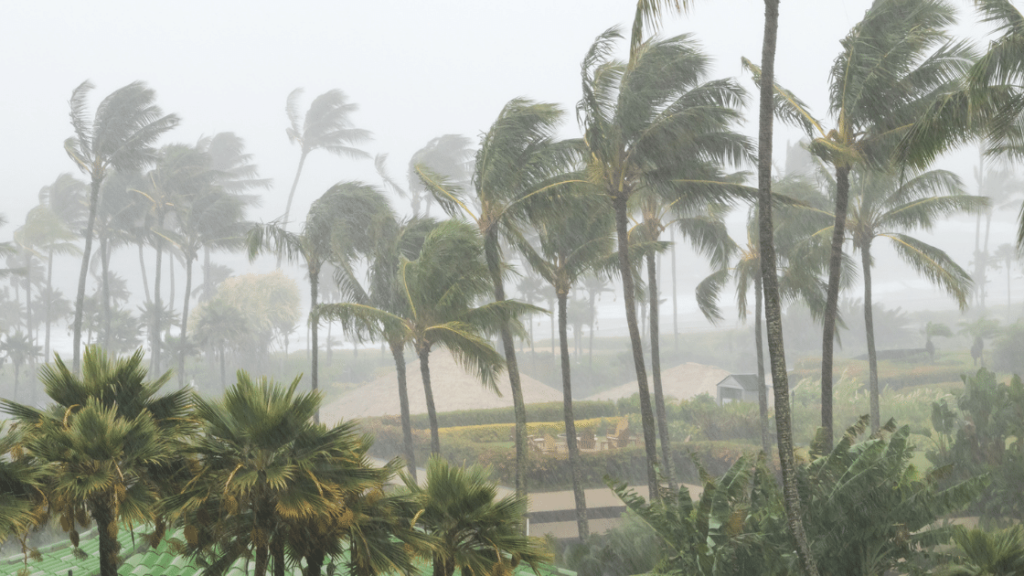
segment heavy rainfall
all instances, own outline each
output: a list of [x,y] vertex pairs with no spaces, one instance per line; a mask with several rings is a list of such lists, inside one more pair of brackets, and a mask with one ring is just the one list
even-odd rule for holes
[[517,3],[187,3],[175,7],[123,2],[2,5],[5,91],[0,92],[4,186],[0,248],[0,575],[473,575],[1024,575],[1024,169],[1024,7],[1010,0],[605,0],[583,3],[530,0]]

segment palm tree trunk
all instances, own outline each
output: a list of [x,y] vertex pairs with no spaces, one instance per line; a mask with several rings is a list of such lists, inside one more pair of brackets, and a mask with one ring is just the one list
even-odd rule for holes
[[222,386],[222,391],[226,392],[226,373],[225,366],[226,362],[225,355],[225,346],[222,340],[219,347],[220,355],[220,374]]
[[45,306],[45,333],[44,356],[44,362],[48,361],[50,356],[50,350],[52,315],[52,296],[53,292],[52,287],[53,253],[51,249],[48,254],[47,273],[47,277],[46,282],[47,290]]
[[32,301],[31,296],[32,290],[31,271],[32,259],[31,254],[26,249],[26,274],[25,278],[26,284],[26,330],[29,347],[29,365],[32,370],[35,365],[35,357],[32,352],[32,348],[35,344],[35,339],[33,335]]
[[431,454],[439,454],[440,450],[439,431],[437,417],[430,380],[429,359],[430,347],[427,345],[421,347],[418,353],[419,357],[421,374],[425,394],[431,433]]
[[285,576],[286,572],[285,557],[285,548],[281,537],[279,536],[273,539],[270,544],[270,551],[273,558],[273,576]]
[[877,358],[873,327],[873,313],[872,290],[870,244],[862,246],[862,263],[864,286],[864,313],[869,364],[870,421],[872,433],[878,432],[880,425],[879,388],[877,366]]
[[1011,286],[1012,264],[1012,256],[1007,255],[1005,265],[1006,263],[1007,279],[1007,313],[1010,314],[1011,300]]
[[754,322],[757,371],[759,418],[763,452],[770,463],[772,453],[768,419],[768,408],[766,384],[764,369],[764,360],[762,326],[763,308],[763,289],[760,274],[754,276],[755,294],[755,318]]
[[563,392],[563,410],[566,433],[566,442],[575,502],[576,516],[579,537],[582,542],[586,541],[589,535],[589,525],[587,517],[585,494],[581,483],[582,479],[578,442],[573,412],[569,352],[567,338],[567,294],[562,291],[558,291],[558,316]]
[[103,310],[104,314],[103,324],[104,330],[103,345],[104,349],[110,349],[111,318],[110,291],[109,284],[109,242],[105,234],[100,240],[100,257],[101,261]]
[[400,341],[394,341],[388,340],[389,344],[396,367],[400,408],[400,413],[406,462],[409,475],[416,483],[417,477],[415,457],[407,383],[406,365],[404,355],[404,347]]
[[[523,499],[527,494],[526,472],[527,462],[527,417],[513,337],[507,323],[501,326],[500,334],[505,355],[506,369],[510,384],[514,407],[515,421],[516,479],[516,495]],[[506,300],[501,273],[501,258],[498,249],[498,240],[495,230],[491,230],[485,243],[485,257],[494,287],[495,302],[502,302]]]
[[[300,155],[300,159],[294,179],[291,187],[286,205],[286,209],[282,219],[282,229],[287,229],[288,220],[294,196],[308,151],[307,152],[304,147]],[[283,259],[283,253],[279,253],[276,267],[280,269]]]
[[266,574],[268,563],[268,550],[266,545],[256,545],[255,556],[254,576],[266,576]]
[[625,313],[632,349],[634,366],[637,379],[642,423],[647,464],[647,473],[649,494],[652,501],[658,498],[658,482],[655,470],[657,455],[655,424],[648,385],[641,337],[636,316],[636,307],[632,268],[629,257],[628,234],[627,196],[618,194],[613,200],[616,222],[619,266],[622,279]]
[[[841,277],[842,255],[848,204],[850,168],[846,167],[836,167],[836,190],[835,217],[829,264],[829,276],[825,308],[823,315],[823,334],[821,374],[821,415],[827,452],[832,451],[834,431],[833,414],[833,363],[835,330]],[[765,283],[769,279],[764,277]]]
[[185,360],[187,352],[187,340],[188,318],[190,310],[190,299],[192,280],[192,271],[193,259],[190,254],[186,254],[186,279],[180,335],[180,350],[178,370],[179,388],[183,388],[185,375]]
[[990,207],[986,212],[986,222],[984,240],[982,251],[982,266],[983,270],[982,279],[982,283],[979,291],[982,299],[981,306],[983,311],[985,307],[985,301],[987,290],[987,275],[990,259],[989,244],[991,224],[993,212]]
[[678,352],[678,317],[677,294],[676,254],[675,249],[674,228],[670,228],[671,256],[672,292],[673,320],[674,351]]
[[117,556],[119,549],[119,545],[115,535],[111,535],[109,528],[113,525],[116,531],[116,521],[112,509],[105,503],[92,502],[92,515],[97,527],[99,542],[99,552],[98,550],[100,569],[99,576],[117,576]]
[[761,249],[761,272],[765,302],[765,312],[773,379],[778,449],[788,524],[795,541],[798,556],[807,576],[818,576],[818,572],[808,544],[802,521],[800,501],[796,483],[788,384],[773,234],[771,181],[774,98],[774,65],[778,26],[779,0],[765,0],[765,24],[763,40],[759,117],[758,168],[758,182],[759,238]]
[[151,321],[150,339],[151,351],[152,355],[151,362],[151,372],[160,374],[161,336],[160,337],[162,308],[160,297],[160,291],[163,245],[162,239],[158,237],[156,245],[156,265],[154,278],[153,297],[153,317]]
[[[311,387],[315,393],[318,389],[318,326],[319,322],[318,297],[318,280],[319,268],[310,265],[309,269],[311,296],[310,321],[311,339],[312,354],[311,355]],[[318,407],[314,415],[314,423],[320,423],[319,416],[320,412]]]
[[73,372],[79,373],[81,357],[81,341],[84,307],[85,289],[91,253],[93,234],[98,204],[98,199],[102,176],[94,172],[92,176],[89,206],[89,214],[85,234],[85,242],[76,296],[75,315],[73,325]]
[[675,490],[675,486],[672,474],[670,452],[670,442],[660,368],[660,331],[658,277],[656,266],[656,258],[653,251],[647,254],[648,281],[649,285],[651,363],[655,407],[657,419],[658,433],[661,444],[661,453],[662,457],[661,470],[669,485],[670,489]]
[[590,322],[588,338],[588,370],[591,383],[593,383],[594,378],[593,369],[593,353],[594,335],[596,323],[596,314],[595,295],[593,291],[591,291],[588,296],[590,313]]
[[307,567],[306,572],[306,576],[320,576],[325,556],[322,552],[317,552],[305,556]]
[[141,239],[138,246],[140,269],[143,283],[145,300],[148,304],[151,300],[148,279],[144,257],[144,245]]

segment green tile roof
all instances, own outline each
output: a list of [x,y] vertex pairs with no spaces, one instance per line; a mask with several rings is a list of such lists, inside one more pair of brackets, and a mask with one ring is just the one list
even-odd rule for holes
[[[150,548],[139,538],[135,538],[134,545],[131,530],[121,529],[118,538],[121,545],[124,562],[118,571],[123,576],[193,576],[200,573],[201,569],[193,566],[189,560],[174,553],[166,539],[155,548]],[[58,542],[39,548],[42,559],[29,561],[30,576],[66,576],[71,569],[74,576],[94,576],[99,573],[98,553],[98,540],[95,529],[81,534],[80,549],[87,555],[76,559],[69,541]],[[18,555],[0,560],[0,576],[15,576],[23,566],[23,556]],[[576,576],[574,572],[542,564],[538,573],[542,576]],[[242,576],[246,574],[244,560],[240,560],[227,572],[227,576]],[[527,576],[532,573],[528,566],[522,565],[514,571],[517,576]],[[289,576],[302,576],[301,569],[297,567],[289,572]],[[431,574],[429,566],[424,565],[422,572],[423,576]],[[172,535],[181,539],[182,535],[179,531]]]

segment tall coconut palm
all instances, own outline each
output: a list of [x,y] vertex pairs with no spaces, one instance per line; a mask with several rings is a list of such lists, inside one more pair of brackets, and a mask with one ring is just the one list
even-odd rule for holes
[[[985,210],[977,210],[976,221],[974,256],[974,271],[973,278],[976,288],[974,292],[975,300],[981,310],[985,308],[987,295],[988,271],[989,267],[998,267],[998,261],[992,261],[989,246],[993,213],[996,208],[1005,209],[1015,204],[1015,198],[1024,187],[1024,181],[1017,177],[1012,166],[1004,166],[995,170],[986,168],[985,148],[979,150],[979,164],[974,169],[974,176],[977,186],[977,194],[991,199]],[[984,234],[982,234],[982,221],[984,215]]]
[[[81,225],[86,209],[86,195],[88,187],[85,183],[75,178],[69,173],[63,173],[56,178],[53,183],[42,188],[39,193],[39,203],[48,207],[50,211],[58,217],[60,226],[55,225],[53,229],[67,231],[73,234]],[[45,315],[44,359],[49,358],[50,354],[50,344],[51,326],[54,315],[50,299],[46,299]],[[47,282],[45,294],[54,294],[52,286],[53,252],[49,251],[47,255]]]
[[288,198],[285,211],[280,220],[282,229],[286,229],[294,196],[306,158],[312,151],[320,149],[335,155],[357,159],[367,158],[368,154],[355,146],[370,140],[370,132],[353,127],[349,116],[358,109],[357,105],[348,101],[347,97],[341,90],[335,89],[327,91],[314,99],[306,113],[300,126],[299,101],[304,91],[300,87],[290,93],[287,99],[286,112],[290,124],[286,131],[290,143],[298,144],[300,148],[300,156],[298,166]]
[[[683,237],[689,239],[697,252],[709,258],[713,267],[725,267],[734,245],[729,237],[723,219],[726,207],[715,203],[688,206],[678,211],[677,206],[685,206],[685,202],[673,201],[667,202],[659,195],[648,189],[639,191],[634,198],[639,207],[641,222],[630,232],[637,235],[641,241],[654,245],[659,242],[664,231],[669,228],[678,229]],[[662,452],[662,472],[671,488],[676,487],[672,476],[668,425],[661,377],[660,354],[660,312],[659,275],[656,265],[658,253],[655,249],[645,250],[649,317],[651,366],[655,410],[659,438]]]
[[[302,231],[297,233],[287,231],[284,223],[255,224],[249,231],[246,242],[250,261],[254,260],[264,250],[272,250],[281,258],[305,264],[310,284],[310,307],[309,320],[312,335],[311,352],[311,386],[314,391],[318,389],[318,343],[319,311],[318,301],[320,272],[324,264],[351,251],[362,249],[367,252],[369,247],[348,244],[360,236],[352,234],[352,230],[373,226],[393,215],[383,196],[374,193],[372,187],[359,182],[343,182],[333,186],[313,203],[308,213]],[[314,417],[319,421],[319,410]]]
[[934,170],[915,175],[905,180],[899,175],[864,170],[854,173],[853,193],[845,224],[848,235],[852,238],[853,248],[861,252],[861,267],[864,284],[864,313],[869,363],[870,421],[873,432],[878,430],[880,423],[879,390],[872,313],[872,243],[877,238],[889,239],[898,256],[911,267],[954,297],[962,310],[966,309],[973,284],[969,275],[943,251],[907,234],[916,230],[930,230],[938,219],[952,215],[982,211],[987,204],[987,198],[966,195],[958,176],[946,171]]
[[410,198],[414,216],[422,215],[428,217],[434,200],[432,192],[420,177],[416,167],[422,167],[436,174],[442,175],[451,183],[463,189],[469,186],[473,162],[473,153],[470,139],[464,136],[455,134],[446,134],[430,140],[426,145],[415,152],[409,160],[407,174],[407,186],[403,187],[387,174],[386,166],[387,154],[381,154],[375,157],[375,166],[387,187],[403,198]]
[[[556,105],[517,98],[507,103],[489,129],[481,138],[472,177],[473,191],[469,194],[449,175],[432,171],[425,163],[415,167],[424,185],[432,191],[435,199],[449,215],[469,219],[478,229],[484,244],[484,253],[496,302],[505,302],[504,276],[507,269],[502,252],[502,242],[515,241],[530,202],[546,193],[553,193],[560,188],[566,170],[576,153],[574,144],[554,142],[554,133],[563,112]],[[526,495],[525,467],[527,455],[526,432],[526,412],[512,331],[506,327],[500,331],[513,401],[516,423],[516,494]]]
[[1012,279],[1014,262],[1018,260],[1018,255],[1011,244],[1003,243],[995,251],[993,255],[1001,260],[1006,272],[1007,308],[1010,309],[1011,305],[1011,283]]
[[91,346],[85,350],[82,376],[75,375],[57,355],[55,362],[42,367],[40,378],[53,403],[43,410],[3,400],[3,410],[17,419],[28,430],[22,447],[39,461],[53,464],[54,472],[46,481],[45,491],[51,514],[59,517],[61,525],[77,548],[79,536],[77,529],[89,516],[98,526],[100,576],[116,576],[118,559],[117,534],[121,523],[144,524],[156,520],[156,504],[167,492],[168,483],[181,475],[184,465],[172,465],[191,430],[186,393],[180,391],[157,397],[161,387],[171,378],[169,372],[154,381],[147,380],[141,350],[126,358],[109,358],[99,347]]
[[[975,57],[968,44],[951,39],[950,28],[956,21],[954,7],[944,0],[910,0],[903,2],[875,0],[862,19],[841,42],[843,50],[836,59],[830,72],[829,109],[834,125],[830,129],[814,118],[805,105],[789,91],[774,84],[778,98],[772,103],[782,118],[801,126],[811,139],[810,150],[834,168],[836,186],[832,248],[823,332],[822,363],[822,424],[830,440],[833,434],[832,395],[833,348],[842,266],[842,253],[849,200],[851,170],[862,164],[874,169],[887,168],[896,147],[924,117],[924,111],[960,88],[960,82]],[[745,60],[745,64],[758,76],[758,67]]]
[[11,362],[14,369],[14,386],[12,397],[17,398],[21,369],[26,363],[33,364],[35,360],[40,354],[41,350],[26,332],[19,328],[12,333],[5,335],[0,343],[0,349]]
[[77,290],[73,328],[73,370],[78,372],[80,357],[82,318],[85,295],[85,286],[92,249],[92,238],[101,185],[110,170],[128,171],[142,168],[155,159],[154,144],[161,135],[177,125],[178,117],[172,114],[165,116],[155,102],[155,93],[142,82],[134,82],[113,92],[101,101],[91,121],[87,118],[86,98],[94,86],[86,80],[74,90],[70,100],[71,122],[75,135],[64,142],[65,149],[78,168],[90,177],[89,213],[85,229],[85,243]]
[[434,455],[427,464],[427,482],[424,488],[406,478],[406,487],[422,508],[414,519],[414,523],[438,540],[431,554],[433,576],[452,576],[458,570],[465,574],[510,574],[521,563],[526,563],[537,573],[538,563],[547,559],[542,541],[535,537],[524,536],[518,528],[526,509],[527,499],[512,494],[498,500],[496,485],[489,480],[489,470],[478,465],[463,468],[451,465],[444,459]]
[[567,448],[573,487],[579,539],[584,542],[589,535],[589,524],[587,519],[585,494],[583,490],[578,441],[573,411],[571,375],[567,332],[568,298],[583,276],[603,264],[614,248],[614,223],[608,206],[582,206],[578,203],[563,201],[531,209],[531,225],[537,237],[537,247],[522,244],[520,250],[532,268],[553,287],[557,295],[557,312],[563,392],[563,410]]
[[765,315],[771,366],[776,418],[777,441],[787,522],[794,540],[801,565],[808,576],[819,576],[807,538],[802,517],[800,495],[798,491],[792,440],[792,426],[789,399],[789,391],[781,316],[780,292],[778,284],[774,238],[772,182],[772,165],[773,123],[777,100],[773,89],[775,85],[774,71],[779,15],[779,0],[765,0],[765,12],[760,75],[762,82],[759,88],[758,137],[758,238],[761,255],[760,261],[762,284],[765,302]]
[[[418,259],[426,237],[437,224],[433,219],[415,218],[401,222],[382,222],[382,226],[351,231],[355,233],[369,232],[374,236],[365,244],[372,245],[372,251],[360,255],[366,260],[367,275],[365,287],[355,272],[355,263],[349,258],[341,259],[336,269],[336,278],[343,299],[356,305],[373,307],[406,318],[410,317],[412,312],[400,276],[402,261]],[[405,458],[408,473],[415,481],[417,476],[407,384],[407,370],[405,358],[405,349],[408,342],[405,330],[381,324],[379,336],[387,343],[395,363]],[[351,325],[347,325],[350,336],[355,340],[363,336]]]
[[[763,449],[766,455],[771,455],[771,439],[769,434],[767,389],[764,370],[763,319],[763,289],[761,273],[761,255],[759,233],[758,206],[752,206],[748,215],[746,243],[738,248],[738,260],[733,268],[723,268],[714,272],[701,282],[696,289],[698,307],[710,321],[715,322],[723,318],[717,306],[722,289],[731,277],[736,283],[736,301],[740,319],[745,320],[747,315],[747,295],[752,287],[754,291],[754,334],[757,370],[759,415]],[[827,265],[829,247],[813,234],[819,227],[823,218],[807,214],[804,210],[781,206],[778,219],[773,218],[773,237],[776,253],[781,301],[800,299],[805,302],[815,318],[820,319],[824,306],[824,287],[818,276]],[[775,192],[798,201],[803,205],[826,208],[827,199],[807,181],[798,177],[775,181]]]
[[686,35],[663,39],[643,34],[657,26],[660,10],[680,6],[679,2],[639,2],[629,42],[629,59],[622,63],[611,56],[621,31],[613,27],[599,36],[588,51],[581,66],[583,95],[576,109],[584,135],[587,178],[610,199],[617,220],[619,268],[623,286],[623,300],[637,378],[647,460],[650,494],[658,495],[655,467],[657,460],[655,421],[649,390],[641,336],[637,321],[633,268],[628,247],[628,220],[633,197],[645,191],[660,196],[684,213],[697,206],[726,200],[731,194],[743,192],[742,186],[726,182],[718,167],[730,162],[737,164],[745,159],[750,148],[747,139],[732,132],[739,117],[737,107],[743,99],[743,90],[731,80],[707,80],[709,62],[693,37]]
[[431,430],[431,448],[433,453],[439,453],[440,447],[437,418],[430,375],[429,356],[435,346],[445,347],[463,367],[477,375],[484,386],[497,392],[495,381],[506,363],[485,337],[500,330],[502,325],[509,324],[518,335],[524,331],[516,319],[522,314],[538,310],[534,307],[511,300],[475,305],[477,301],[492,291],[489,272],[483,258],[483,250],[476,228],[464,222],[450,220],[440,224],[427,235],[418,258],[413,261],[401,260],[398,276],[408,315],[404,316],[368,305],[351,303],[340,303],[320,306],[320,317],[341,321],[350,332],[366,331],[373,334],[402,335],[403,345],[411,345],[418,357]]

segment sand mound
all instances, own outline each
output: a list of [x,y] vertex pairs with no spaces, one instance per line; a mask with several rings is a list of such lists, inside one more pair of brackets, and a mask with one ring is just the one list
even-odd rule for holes
[[[439,413],[448,411],[495,408],[513,406],[507,373],[499,377],[498,386],[502,397],[483,387],[478,378],[464,371],[446,350],[439,349],[432,352],[430,356],[431,381],[436,409]],[[350,391],[322,409],[322,417],[326,423],[333,423],[341,419],[396,415],[400,413],[396,373],[392,372]],[[427,413],[425,397],[418,360],[410,360],[407,365],[407,382],[411,414]],[[520,375],[524,398],[527,403],[562,402],[562,392],[521,373]]]
[[[716,384],[730,374],[728,371],[717,367],[688,362],[671,368],[662,370],[662,383],[665,396],[679,400],[690,399],[706,392],[714,398],[716,394]],[[638,392],[637,381],[630,382],[585,398],[587,400],[616,400],[629,397]],[[648,373],[648,383],[653,395],[653,388]]]

